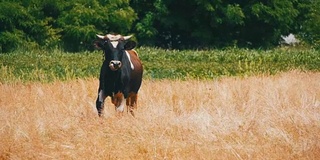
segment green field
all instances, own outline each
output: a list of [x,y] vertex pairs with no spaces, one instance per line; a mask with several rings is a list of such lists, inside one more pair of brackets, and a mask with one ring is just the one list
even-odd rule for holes
[[[152,79],[209,79],[227,76],[248,76],[262,74],[274,74],[291,70],[314,71],[318,72],[320,69],[320,51],[309,49],[301,49],[279,48],[271,50],[254,50],[233,48],[221,50],[216,49],[208,50],[166,50],[155,48],[148,48],[142,47],[137,49],[145,69],[143,78]],[[79,78],[98,77],[102,60],[102,51],[73,53],[67,53],[60,50],[46,51],[37,50],[33,51],[20,51],[4,54],[0,54],[0,83],[25,82],[51,82],[57,80],[69,80]]]

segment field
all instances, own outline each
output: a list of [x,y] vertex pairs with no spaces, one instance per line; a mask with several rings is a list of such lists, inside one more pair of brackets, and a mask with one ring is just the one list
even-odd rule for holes
[[129,114],[117,115],[108,97],[105,107],[105,115],[99,119],[95,106],[98,83],[97,79],[102,61],[101,51],[76,53],[65,53],[60,50],[46,51],[19,51],[0,55],[0,159],[320,159],[320,54],[319,50],[293,48],[279,48],[272,50],[252,50],[232,48],[223,50],[187,50],[183,51],[141,47],[137,49],[144,66],[144,80],[139,94],[138,105],[134,118]]
[[105,108],[106,114],[102,119],[98,117],[95,108],[95,101],[98,83],[97,78],[73,79],[48,83],[34,82],[22,83],[18,82],[10,83],[0,83],[0,159],[320,159],[320,72],[305,72],[294,70],[288,72],[271,75],[263,74],[244,77],[225,77],[208,80],[156,80],[148,79],[144,80],[139,97],[135,119],[128,113],[118,117],[108,98]]

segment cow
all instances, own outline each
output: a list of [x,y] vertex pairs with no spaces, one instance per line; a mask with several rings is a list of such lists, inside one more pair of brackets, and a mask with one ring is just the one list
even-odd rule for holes
[[100,118],[103,114],[104,104],[106,97],[111,97],[111,101],[115,106],[115,110],[119,113],[123,113],[125,104],[126,104],[128,113],[128,109],[134,118],[134,109],[137,105],[137,96],[142,82],[143,68],[142,63],[138,56],[137,52],[133,49],[136,45],[135,41],[128,40],[133,36],[123,36],[119,34],[107,34],[104,36],[97,34],[98,39],[95,43],[96,47],[103,50],[104,54],[104,60],[100,72],[99,81],[98,96],[96,100],[96,107]]

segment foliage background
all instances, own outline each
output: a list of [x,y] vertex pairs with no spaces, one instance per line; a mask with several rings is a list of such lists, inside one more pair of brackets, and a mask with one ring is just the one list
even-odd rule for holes
[[245,1],[227,0],[223,1],[197,0],[108,0],[94,0],[90,1],[80,0],[65,1],[61,0],[32,0],[28,1],[16,0],[1,0],[0,5],[0,53],[10,52],[18,48],[28,49],[41,48],[60,48],[64,50],[74,52],[88,50],[92,50],[92,42],[95,38],[96,33],[103,34],[113,32],[124,34],[133,34],[141,46],[156,46],[166,48],[178,49],[199,48],[216,48],[230,46],[234,46],[250,48],[266,48],[273,47],[278,45],[282,35],[295,34],[306,44],[319,49],[320,41],[320,2],[316,0],[307,1],[303,0],[261,1],[257,0]]

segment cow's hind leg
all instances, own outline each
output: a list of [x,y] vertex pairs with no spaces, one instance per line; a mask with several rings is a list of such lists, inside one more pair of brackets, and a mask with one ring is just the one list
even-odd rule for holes
[[128,106],[128,111],[130,111],[130,112],[133,117],[135,116],[134,113],[134,108],[136,108],[137,102],[137,94],[135,93],[130,93],[126,102],[127,108]]
[[96,106],[98,113],[99,116],[101,117],[103,114],[104,105],[104,101],[106,97],[106,96],[103,91],[104,90],[99,89],[98,96],[96,102]]

